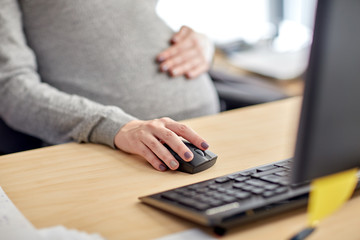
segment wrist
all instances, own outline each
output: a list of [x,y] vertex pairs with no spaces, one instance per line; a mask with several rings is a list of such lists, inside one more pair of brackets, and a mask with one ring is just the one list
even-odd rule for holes
[[126,136],[125,138],[126,133],[135,128],[139,126],[143,121],[135,119],[136,120],[132,120],[124,124],[118,131],[115,135],[113,140],[115,148],[120,149],[122,149],[123,148],[119,146],[122,146],[124,141],[125,141]]

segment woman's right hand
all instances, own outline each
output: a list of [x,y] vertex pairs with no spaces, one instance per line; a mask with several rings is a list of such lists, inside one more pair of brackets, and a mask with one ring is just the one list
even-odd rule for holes
[[162,118],[147,121],[135,120],[129,122],[122,127],[116,135],[114,141],[116,147],[123,151],[130,153],[139,155],[143,157],[156,169],[160,171],[164,171],[168,168],[175,171],[179,166],[179,164],[172,154],[168,151],[164,145],[165,143],[181,157],[185,161],[190,161],[194,158],[192,153],[183,142],[180,137],[184,138],[199,148],[205,150],[209,147],[205,140],[199,136],[196,132],[189,127],[181,123],[179,123],[169,118]]

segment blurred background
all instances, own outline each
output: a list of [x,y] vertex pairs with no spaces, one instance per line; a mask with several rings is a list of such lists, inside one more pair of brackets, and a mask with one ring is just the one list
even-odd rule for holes
[[316,6],[316,0],[158,0],[157,13],[175,32],[183,25],[187,25],[195,30],[208,36],[214,43],[216,47],[213,66],[209,73],[213,79],[219,93],[222,104],[222,110],[226,110],[271,101],[302,94],[304,75],[306,71],[312,37],[314,17]]

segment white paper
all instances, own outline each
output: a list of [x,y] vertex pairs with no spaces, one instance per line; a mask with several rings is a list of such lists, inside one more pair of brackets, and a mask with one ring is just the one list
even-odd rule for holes
[[155,239],[158,240],[189,240],[193,239],[200,240],[215,240],[217,239],[213,237],[204,232],[199,229],[192,229],[188,230],[165,236],[163,237]]
[[0,238],[3,240],[20,240],[24,239],[29,240],[44,240],[39,234],[36,229],[22,214],[16,207],[8,197],[0,186]]
[[90,234],[73,229],[68,229],[63,226],[58,226],[37,230],[22,214],[16,207],[8,197],[5,193],[0,186],[0,239],[3,240],[106,240],[98,234]]
[[54,226],[56,227],[44,228],[39,230],[40,235],[45,239],[52,240],[105,240],[98,234],[87,234],[87,233],[72,229],[67,229],[63,226]]

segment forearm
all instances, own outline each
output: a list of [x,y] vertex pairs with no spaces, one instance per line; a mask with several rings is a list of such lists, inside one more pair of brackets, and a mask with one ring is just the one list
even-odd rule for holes
[[70,141],[102,143],[113,147],[113,139],[120,127],[127,122],[134,119],[116,107],[106,106],[101,105],[81,97],[64,93],[48,85],[36,80],[36,75],[30,73],[15,76],[6,80],[1,80],[0,85],[0,94],[1,98],[0,107],[0,112],[1,116],[8,125],[18,130],[38,137],[50,143],[58,143]]

